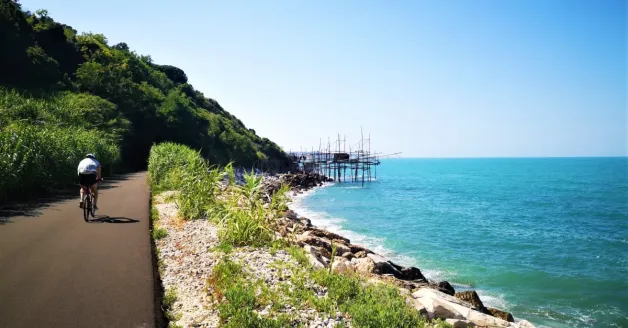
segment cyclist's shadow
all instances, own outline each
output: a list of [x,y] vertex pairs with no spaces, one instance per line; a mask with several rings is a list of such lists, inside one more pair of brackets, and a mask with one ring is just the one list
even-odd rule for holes
[[88,223],[136,223],[140,221],[138,220],[125,217],[112,217],[104,215],[100,215],[102,216],[96,216],[95,218],[91,218]]

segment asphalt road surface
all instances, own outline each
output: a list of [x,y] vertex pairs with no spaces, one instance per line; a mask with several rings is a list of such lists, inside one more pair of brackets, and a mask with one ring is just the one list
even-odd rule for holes
[[104,180],[100,187],[97,217],[90,222],[85,222],[78,204],[78,185],[75,195],[67,195],[64,200],[57,199],[38,209],[35,215],[32,211],[16,212],[9,216],[4,215],[0,220],[0,328],[69,327],[155,327],[155,315],[152,262],[149,233],[149,191],[144,172]]

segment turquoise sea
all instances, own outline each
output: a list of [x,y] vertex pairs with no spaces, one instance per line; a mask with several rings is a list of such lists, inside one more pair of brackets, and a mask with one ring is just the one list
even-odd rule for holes
[[345,235],[354,243],[363,244],[401,264],[418,266],[429,279],[449,281],[457,290],[476,289],[485,304],[512,312],[516,319],[526,319],[539,327],[628,327],[628,157],[616,158],[428,159],[384,159],[377,170],[377,179],[362,188],[354,184],[333,184],[305,194],[296,199],[292,206],[298,213],[309,218],[317,225]]

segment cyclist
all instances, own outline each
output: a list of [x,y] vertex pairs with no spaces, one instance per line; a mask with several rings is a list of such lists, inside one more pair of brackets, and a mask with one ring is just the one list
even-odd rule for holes
[[[79,163],[78,168],[78,174],[81,187],[82,186],[89,187],[94,197],[94,209],[97,210],[98,193],[96,181],[101,179],[101,165],[95,158],[94,154],[90,153]],[[80,190],[80,208],[83,208],[83,187]]]

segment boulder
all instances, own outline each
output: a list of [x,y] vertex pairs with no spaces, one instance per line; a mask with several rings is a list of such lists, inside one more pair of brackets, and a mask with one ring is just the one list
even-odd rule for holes
[[431,288],[422,288],[412,293],[412,297],[414,298],[424,306],[430,319],[438,318],[443,319],[456,319],[469,321],[477,326],[494,327],[514,327],[510,322],[482,313],[473,308],[473,305],[457,298],[446,294]]
[[341,255],[341,256],[345,258],[350,261],[351,260],[356,256],[352,253],[350,252],[346,252]]
[[298,244],[302,246],[307,244],[308,245],[326,248],[329,251],[331,251],[331,242],[327,239],[318,237],[312,234],[311,231],[306,231],[297,237],[297,240]]
[[419,312],[419,314],[423,316],[428,317],[428,313],[425,307],[422,303],[411,297],[406,297],[405,301],[407,305]]
[[374,261],[375,269],[374,273],[385,275],[391,275],[399,279],[403,279],[403,275],[392,263],[381,256],[373,253],[369,253],[371,254],[367,254],[367,257]]
[[504,320],[474,310],[470,310],[468,314],[466,319],[470,321],[479,326],[493,327],[497,328],[508,327],[516,327],[516,325]]
[[308,228],[312,227],[311,220],[307,218],[303,217],[299,219],[299,222],[303,225]]
[[429,287],[429,283],[420,281],[415,281],[399,280],[399,285],[408,290],[415,290],[418,288]]
[[310,231],[312,235],[319,237],[326,238],[330,240],[339,240],[346,244],[350,244],[350,240],[337,234],[324,230],[316,228],[313,228],[308,231]]
[[526,320],[522,320],[518,322],[517,321],[517,325],[520,327],[518,328],[536,328],[533,324]]
[[358,258],[365,258],[367,255],[367,253],[363,251],[358,251],[360,252],[355,253],[355,257]]
[[298,216],[297,213],[291,210],[286,210],[288,211],[285,211],[283,216],[290,219],[295,220],[299,217]]
[[500,309],[490,308],[485,308],[486,310],[485,314],[486,313],[498,318],[505,320],[509,322],[514,322],[514,318],[511,313],[499,310]]
[[336,256],[333,263],[331,267],[332,271],[338,272],[338,273],[353,272],[355,269],[351,263],[350,261],[343,257]]
[[369,257],[366,257],[362,258],[355,258],[351,261],[355,268],[357,272],[366,273],[373,273],[375,269],[375,265],[372,259],[368,258]]
[[309,259],[312,265],[315,269],[324,268],[326,268],[329,264],[329,260],[328,260],[324,257],[313,247],[307,244],[304,248]]
[[351,244],[349,246],[352,252],[355,254],[362,252],[367,253],[365,254],[373,253],[373,252],[366,248],[359,245]]
[[326,248],[320,247],[314,247],[321,255],[327,259],[331,259],[331,254]]
[[336,255],[340,255],[339,256],[343,255],[347,253],[351,253],[351,251],[349,247],[343,244],[334,242],[334,246],[336,249]]
[[442,292],[449,295],[454,296],[455,292],[454,288],[446,281],[442,281],[438,283],[438,289]]
[[477,326],[473,323],[467,320],[453,319],[446,319],[445,322],[450,325],[454,328],[461,328],[474,327]]
[[427,282],[427,279],[424,277],[419,269],[415,267],[407,267],[401,269],[401,272],[403,276],[403,280],[419,281],[423,282]]
[[459,299],[471,304],[479,311],[486,314],[492,315],[485,307],[480,299],[478,295],[475,291],[471,290],[472,291],[467,291],[459,292],[455,293],[454,296]]

